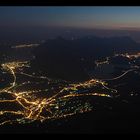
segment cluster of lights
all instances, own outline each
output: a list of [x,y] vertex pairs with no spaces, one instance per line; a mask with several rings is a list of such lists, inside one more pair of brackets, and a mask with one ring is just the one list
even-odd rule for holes
[[[5,63],[1,65],[4,71],[6,71],[10,74],[12,75],[13,79],[9,86],[0,90],[0,95],[8,94],[8,95],[12,96],[13,99],[0,98],[0,105],[3,104],[15,103],[16,105],[20,106],[19,109],[15,110],[9,109],[9,110],[5,108],[0,110],[0,125],[16,123],[29,123],[38,120],[42,122],[46,120],[53,119],[64,118],[78,113],[82,113],[87,112],[92,110],[92,106],[87,102],[83,102],[78,98],[80,97],[81,98],[87,96],[96,96],[107,97],[111,98],[112,96],[113,95],[103,92],[99,92],[99,93],[88,90],[89,89],[93,89],[98,87],[102,89],[107,89],[109,93],[113,93],[112,92],[116,93],[119,92],[115,89],[112,89],[107,86],[108,85],[107,80],[114,80],[118,79],[122,77],[129,72],[134,70],[135,69],[131,69],[119,76],[111,79],[103,79],[101,80],[97,79],[93,79],[80,83],[70,83],[62,84],[57,90],[52,86],[51,91],[49,88],[49,84],[53,83],[53,82],[58,85],[59,81],[55,82],[57,81],[52,80],[45,76],[37,76],[34,74],[30,74],[24,73],[24,68],[26,67],[30,67],[30,65],[28,61],[22,62],[14,61],[16,62],[11,62]],[[23,76],[27,76],[29,77],[43,80],[48,83],[48,87],[45,87],[45,89],[40,89],[20,90],[19,91],[20,87],[25,87],[30,84],[33,83],[37,86],[37,84],[41,84],[41,82],[25,81],[23,83],[19,83],[17,80],[17,73]],[[124,57],[131,58],[138,58],[140,55],[140,53],[138,53],[134,55],[123,54],[119,54],[120,57],[120,55]],[[109,64],[109,57],[107,57],[105,61],[96,61],[97,66],[100,65],[105,64]],[[13,120],[13,118],[4,119],[3,120],[3,115],[6,118],[5,115],[8,116],[8,114],[11,114],[15,116]],[[81,89],[86,90],[86,92],[80,92]],[[44,93],[44,96],[40,96],[39,97],[40,93]],[[118,56],[117,54],[114,56]]]
[[12,46],[12,48],[21,48],[32,47],[36,47],[40,45],[38,44],[24,44],[22,45]]
[[[73,84],[69,83],[59,86],[57,90],[56,89],[52,87],[50,91],[49,88],[49,84],[54,81],[52,80],[51,80],[45,76],[37,76],[29,74],[24,73],[24,68],[26,67],[30,67],[29,62],[25,61],[26,62],[18,62],[14,61],[16,62],[12,62],[1,64],[2,68],[10,74],[12,75],[13,79],[9,86],[5,88],[0,90],[0,95],[8,94],[8,95],[12,97],[12,99],[10,99],[0,98],[0,105],[13,104],[19,106],[17,107],[20,107],[15,110],[5,108],[5,109],[0,110],[0,125],[16,123],[29,123],[38,120],[42,122],[46,120],[53,119],[64,118],[78,113],[82,113],[87,112],[92,110],[92,106],[87,102],[84,102],[78,98],[81,98],[87,96],[95,96],[112,97],[111,95],[104,93],[88,92],[82,93],[76,92],[80,89],[84,89],[93,88],[97,86],[103,87],[107,89],[109,89],[106,82],[100,80],[94,79],[80,83]],[[34,78],[39,78],[44,81],[48,83],[48,87],[44,89],[32,89],[28,90],[29,89],[24,89],[24,91],[20,90],[18,90],[22,87],[26,87],[26,85],[28,85],[32,83],[32,81],[24,81],[23,83],[19,83],[17,79],[17,73],[23,75],[21,76],[25,75]],[[5,117],[6,114],[6,116],[10,116],[9,114],[13,115],[15,117]],[[39,82],[35,82],[35,88]],[[40,93],[44,93],[44,96],[40,96]],[[2,119],[5,118],[7,119]]]
[[98,68],[99,65],[108,64],[109,64],[109,56],[108,58],[107,56],[105,61],[102,61],[96,60],[95,63]]
[[127,54],[129,53],[123,54],[115,54],[115,56],[120,56],[125,57],[129,59],[139,58],[140,57],[140,53],[139,52],[135,54]]

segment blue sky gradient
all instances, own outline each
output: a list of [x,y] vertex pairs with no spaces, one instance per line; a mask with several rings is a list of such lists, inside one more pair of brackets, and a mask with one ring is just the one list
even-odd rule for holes
[[0,9],[0,26],[5,27],[15,27],[15,26],[19,27],[34,26],[43,27],[47,27],[52,26],[57,27],[61,26],[62,27],[72,27],[93,28],[105,28],[109,29],[132,28],[140,28],[140,7],[117,7],[113,6],[107,7],[99,6],[101,7],[95,6],[83,6],[79,7],[75,6],[76,7],[68,6],[38,6],[22,6],[8,7],[1,6]]

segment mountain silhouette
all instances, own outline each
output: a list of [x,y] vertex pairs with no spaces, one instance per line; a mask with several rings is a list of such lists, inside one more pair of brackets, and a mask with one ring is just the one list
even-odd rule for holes
[[140,49],[140,44],[136,43],[134,40],[127,36],[117,37],[111,37],[109,38],[105,37],[103,38],[95,36],[87,36],[81,38],[68,40],[61,37],[58,37],[54,39],[50,39],[45,41],[45,43],[42,43],[39,47],[35,48],[34,53],[36,55],[36,59],[32,62],[32,66],[34,67],[38,67],[44,70],[51,77],[55,77],[67,80],[78,81],[89,79],[89,77],[87,73],[88,70],[93,70],[95,65],[94,61],[100,58],[113,55],[116,53],[122,53],[139,51]]

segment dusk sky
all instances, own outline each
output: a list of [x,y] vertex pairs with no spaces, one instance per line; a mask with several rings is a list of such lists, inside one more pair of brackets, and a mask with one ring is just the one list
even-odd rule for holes
[[7,7],[1,6],[0,9],[0,26],[3,27],[24,27],[28,26],[28,27],[32,26],[45,27],[52,26],[59,27],[59,26],[63,27],[67,26],[74,27],[95,28],[116,29],[121,28],[140,28],[140,7],[107,7],[99,6],[101,7],[90,6],[80,7],[74,6],[76,7],[68,6],[51,6],[47,7],[43,6],[33,7],[35,6],[29,7],[31,6]]

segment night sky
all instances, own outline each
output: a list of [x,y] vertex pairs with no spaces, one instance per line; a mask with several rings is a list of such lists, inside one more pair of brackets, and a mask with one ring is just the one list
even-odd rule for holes
[[[58,36],[71,37],[75,36],[92,34],[101,36],[120,35],[128,35],[135,39],[136,41],[140,42],[140,7],[131,7],[99,6],[4,6],[0,6],[0,29],[1,33],[0,42],[17,41],[25,41],[29,40],[31,41],[44,40],[50,38],[54,38]],[[80,30],[81,31],[77,31],[77,29]]]
[[3,27],[27,27],[25,26],[31,27],[35,26],[36,27],[47,27],[51,26],[60,27],[74,27],[95,28],[115,29],[130,28],[140,28],[140,7],[93,7],[95,6],[87,7],[75,7],[69,6],[62,7],[54,6],[44,7],[46,6],[37,7],[31,6],[33,7],[25,6],[14,7],[10,7],[6,6],[8,7],[0,7],[0,26]]

